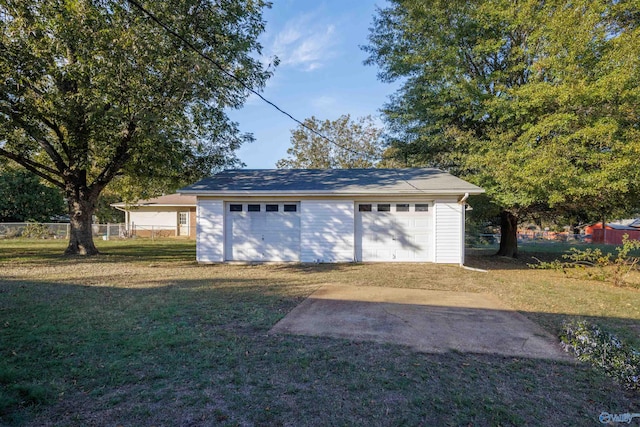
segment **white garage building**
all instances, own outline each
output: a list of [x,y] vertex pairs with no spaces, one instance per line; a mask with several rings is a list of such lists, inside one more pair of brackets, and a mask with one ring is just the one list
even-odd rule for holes
[[413,169],[344,169],[324,170],[302,169],[252,170],[228,170],[179,190],[179,194],[197,196],[197,261],[205,263],[233,261],[256,262],[426,262],[463,264],[464,260],[464,228],[465,200],[470,195],[483,193],[483,189],[436,169],[417,168]]

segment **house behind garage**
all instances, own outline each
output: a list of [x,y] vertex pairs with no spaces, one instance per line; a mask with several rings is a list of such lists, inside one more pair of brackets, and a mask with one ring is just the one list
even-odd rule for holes
[[482,189],[442,171],[429,168],[406,169],[341,169],[325,170],[303,169],[249,170],[227,170],[179,190],[179,194],[197,196],[197,261],[205,263],[232,261],[253,262],[426,262],[463,264],[464,260],[464,236],[465,200],[470,195],[483,193]]
[[111,204],[115,208],[125,212],[125,225],[129,236],[148,237],[172,237],[177,236],[195,238],[196,234],[196,197],[176,194],[170,194],[154,198],[139,200],[133,203],[122,202]]

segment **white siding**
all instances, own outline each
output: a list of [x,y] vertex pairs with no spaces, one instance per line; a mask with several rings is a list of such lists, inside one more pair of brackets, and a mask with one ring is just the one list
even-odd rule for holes
[[350,262],[354,260],[354,201],[326,201],[302,200],[301,205],[301,262]]
[[462,250],[463,233],[462,226],[462,205],[454,201],[435,201],[435,224],[434,228],[435,236],[435,263],[463,263]]
[[130,223],[133,227],[137,227],[141,229],[147,229],[151,230],[151,226],[156,230],[165,229],[176,230],[177,224],[177,212],[175,208],[168,208],[156,207],[151,210],[145,210],[144,208],[132,210],[130,212]]
[[222,262],[224,259],[224,203],[220,200],[199,199],[197,203],[197,262]]

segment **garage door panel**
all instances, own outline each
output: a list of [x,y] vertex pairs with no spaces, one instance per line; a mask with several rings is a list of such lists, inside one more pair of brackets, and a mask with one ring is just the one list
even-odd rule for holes
[[297,261],[299,258],[299,248],[295,249],[288,247],[284,247],[281,245],[273,245],[266,243],[264,247],[264,251],[263,255],[265,260],[270,261]]
[[251,222],[250,218],[246,217],[245,215],[239,214],[235,214],[230,215],[233,217],[232,220],[234,230],[243,232],[247,232],[251,231]]
[[393,218],[395,219],[395,225],[403,230],[400,231],[406,231],[408,232],[414,225],[415,221],[413,218],[409,218],[397,216],[397,217]]
[[415,254],[414,250],[408,249],[397,249],[395,252],[395,256],[400,260],[414,260],[415,258]]
[[232,251],[230,259],[241,261],[253,261],[261,258],[261,253],[258,249],[262,243],[258,239],[254,238],[247,238],[243,240],[237,239],[232,240]]
[[[240,261],[298,261],[300,254],[300,218],[298,212],[284,212],[282,203],[278,204],[278,211],[266,211],[266,203],[251,202],[252,205],[260,205],[260,211],[248,211],[247,204],[242,204],[243,212],[231,212],[228,205],[226,211],[226,259]],[[270,201],[269,205],[277,204]]]
[[[361,261],[430,261],[429,249],[431,242],[430,237],[431,215],[429,211],[415,212],[415,204],[405,203],[410,206],[410,211],[396,211],[392,203],[391,211],[379,212],[373,210],[364,212],[357,209],[356,229],[357,237],[356,249]],[[370,204],[376,207],[376,202]]]

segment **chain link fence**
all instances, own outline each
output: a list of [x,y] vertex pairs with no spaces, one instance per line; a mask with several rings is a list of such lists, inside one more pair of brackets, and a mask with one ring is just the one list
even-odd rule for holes
[[[70,232],[70,224],[66,223],[0,223],[0,239],[26,238],[45,239],[67,239]],[[93,236],[106,239],[113,238],[124,238],[129,237],[124,224],[93,224],[92,227]]]
[[[192,235],[195,230],[188,226],[182,226],[176,227],[132,224],[128,227],[123,223],[117,224],[92,224],[93,237],[105,240],[132,238],[164,238],[180,236],[188,237]],[[66,223],[0,223],[0,239],[26,238],[47,239],[67,239],[70,232],[70,224]]]
[[[538,244],[567,243],[576,244],[593,242],[592,235],[588,234],[575,234],[564,232],[555,232],[545,231],[543,232],[522,232],[517,234],[518,244]],[[501,237],[500,233],[467,233],[466,240],[468,246],[484,246],[499,245]]]

